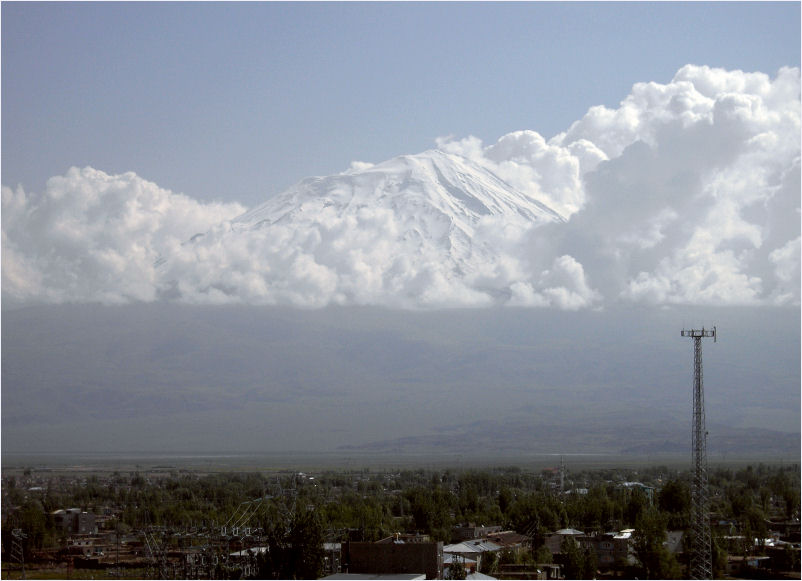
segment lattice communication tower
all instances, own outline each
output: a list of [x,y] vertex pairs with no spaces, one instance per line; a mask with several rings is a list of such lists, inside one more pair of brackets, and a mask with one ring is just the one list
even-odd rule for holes
[[694,469],[692,489],[692,512],[691,516],[693,535],[690,565],[690,574],[692,579],[712,579],[712,553],[710,523],[710,500],[708,484],[708,469],[706,443],[707,433],[705,425],[702,354],[702,338],[711,337],[716,341],[716,326],[711,329],[700,329],[682,330],[681,336],[693,338],[694,345],[693,421],[692,436],[693,459]]

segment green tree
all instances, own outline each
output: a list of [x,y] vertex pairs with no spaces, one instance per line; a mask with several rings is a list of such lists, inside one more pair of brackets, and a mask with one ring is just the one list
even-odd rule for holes
[[649,502],[646,496],[642,490],[635,488],[631,492],[627,501],[624,514],[627,524],[635,524],[646,510],[647,511],[649,507]]
[[658,505],[661,510],[669,515],[667,526],[670,530],[687,528],[689,521],[689,514],[691,503],[691,496],[689,487],[687,483],[679,480],[669,480],[660,491],[658,495]]
[[498,565],[515,564],[516,562],[516,556],[514,551],[510,548],[506,548],[499,552],[498,561]]
[[452,562],[449,568],[449,572],[448,579],[459,580],[463,580],[467,578],[467,573],[463,558],[459,555],[452,555]]
[[666,518],[654,509],[643,512],[637,522],[634,537],[635,554],[640,564],[643,576],[647,579],[678,579],[681,574],[680,566],[673,554],[669,552],[664,543],[666,539]]
[[728,556],[726,551],[722,548],[721,548],[717,539],[713,537],[711,550],[712,552],[711,556],[712,574],[714,579],[719,579],[723,577],[727,569]]
[[742,520],[744,523],[744,531],[750,531],[750,537],[758,538],[758,543],[762,550],[764,540],[768,537],[768,531],[765,514],[757,506],[750,506],[744,513],[742,516]]
[[510,508],[514,500],[514,496],[509,487],[505,486],[500,489],[497,500],[499,509],[506,518],[507,512]]
[[315,512],[308,511],[294,514],[288,526],[282,523],[271,528],[267,532],[268,551],[257,556],[258,578],[263,579],[317,579],[322,573],[324,560],[323,541],[323,528]]
[[553,556],[550,550],[544,545],[542,545],[533,552],[533,557],[536,564],[549,564],[553,562]]
[[432,535],[434,540],[447,542],[450,538],[451,520],[449,513],[451,506],[450,494],[437,485],[433,490],[420,487],[410,490],[407,496],[410,502],[412,515],[416,529]]
[[565,535],[561,541],[560,550],[560,563],[563,569],[563,574],[566,579],[580,579],[593,578],[586,576],[585,552],[579,546],[575,539],[569,535]]
[[785,511],[785,517],[788,519],[796,518],[799,516],[800,506],[800,499],[799,486],[795,488],[787,487],[781,495],[784,501]]
[[489,552],[482,555],[479,565],[479,572],[484,574],[491,575],[497,571],[498,565],[498,554],[495,552]]
[[293,578],[304,579],[317,579],[322,573],[324,560],[323,539],[323,529],[319,520],[314,512],[310,511],[297,514],[293,520],[293,524],[288,536],[290,552],[292,556],[291,560],[293,571]]
[[30,559],[32,551],[41,549],[44,545],[46,533],[46,517],[42,506],[40,502],[35,500],[28,500],[22,505],[19,516],[18,526],[26,536],[24,544],[25,556],[26,561]]
[[598,565],[597,557],[595,551],[589,547],[584,550],[582,569],[582,579],[595,579]]

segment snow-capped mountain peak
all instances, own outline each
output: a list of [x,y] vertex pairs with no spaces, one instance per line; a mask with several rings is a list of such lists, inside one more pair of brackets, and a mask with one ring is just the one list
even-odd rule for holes
[[547,221],[564,221],[559,214],[544,204],[518,191],[492,173],[466,158],[434,149],[415,155],[403,155],[369,167],[356,169],[332,176],[307,178],[272,199],[237,218],[234,223],[244,226],[284,223],[313,216],[317,213],[334,212],[340,217],[366,208],[391,210],[402,221],[424,220],[434,217],[450,220],[456,228],[469,235],[478,221],[485,216],[495,216],[516,222],[535,223]]
[[[466,306],[498,303],[523,304],[549,304],[553,299],[539,295],[531,285],[532,275],[526,248],[528,233],[544,224],[564,221],[563,217],[543,203],[519,191],[487,169],[462,156],[438,150],[430,150],[420,154],[400,156],[375,165],[354,164],[350,170],[336,175],[307,178],[261,205],[187,242],[161,265],[166,280],[186,278],[184,265],[202,263],[210,266],[201,280],[191,281],[199,300],[218,302],[236,293],[246,295],[249,302],[319,306],[327,304],[382,304],[411,307]],[[571,280],[581,275],[581,266],[556,264],[556,273],[566,269]],[[166,295],[184,295],[180,282],[171,283]]]

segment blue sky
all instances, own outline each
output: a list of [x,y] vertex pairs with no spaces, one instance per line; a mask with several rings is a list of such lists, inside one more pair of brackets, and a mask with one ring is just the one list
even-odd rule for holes
[[678,68],[689,63],[775,74],[781,66],[800,66],[800,3],[241,3],[6,3],[2,5],[2,185],[41,191],[47,178],[86,165],[111,173],[131,171],[164,187],[200,200],[236,201],[251,207],[307,176],[341,172],[354,160],[375,162],[433,147],[436,137],[476,135],[488,145],[509,131],[531,128],[548,138],[566,129],[593,105],[616,106],[637,81],[669,82]]

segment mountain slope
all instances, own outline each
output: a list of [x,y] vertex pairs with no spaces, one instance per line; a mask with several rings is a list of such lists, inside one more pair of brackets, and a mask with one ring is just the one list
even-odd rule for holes
[[455,227],[469,235],[481,217],[495,215],[529,222],[552,221],[565,221],[559,214],[544,204],[518,191],[486,169],[463,157],[438,150],[430,150],[420,154],[400,156],[376,165],[332,176],[307,178],[276,197],[235,219],[234,223],[252,225],[304,220],[304,214],[327,211],[330,207],[340,216],[367,208],[380,208],[390,209],[407,219],[416,218],[423,220],[434,215],[453,220]]
[[[218,302],[228,296],[252,302],[314,306],[329,304],[380,304],[400,306],[466,306],[504,303],[522,304],[521,292],[531,304],[548,305],[550,300],[536,295],[531,285],[533,274],[522,249],[527,231],[545,224],[565,222],[559,214],[541,202],[517,190],[490,171],[459,155],[432,150],[420,154],[398,157],[376,165],[356,168],[333,176],[307,178],[269,201],[206,233],[196,235],[174,256],[165,256],[167,280],[176,281],[165,294],[185,296],[188,290],[202,294],[193,300]],[[198,263],[210,267],[199,273]],[[568,273],[569,284],[576,277]],[[189,281],[181,287],[177,281]]]
[[500,227],[518,226],[524,228],[543,223],[564,220],[558,213],[540,202],[518,191],[492,173],[463,157],[435,150],[415,155],[401,156],[370,167],[331,176],[307,178],[264,204],[233,220],[234,229],[240,231],[256,228],[268,228],[274,225],[316,229],[332,224],[348,227],[366,227],[367,232],[379,221],[391,219],[393,227],[381,230],[381,239],[366,239],[364,244],[383,244],[393,247],[393,255],[403,254],[409,257],[432,257],[449,264],[461,275],[476,271],[478,261],[494,261],[499,251],[477,234],[482,224],[497,220]]

